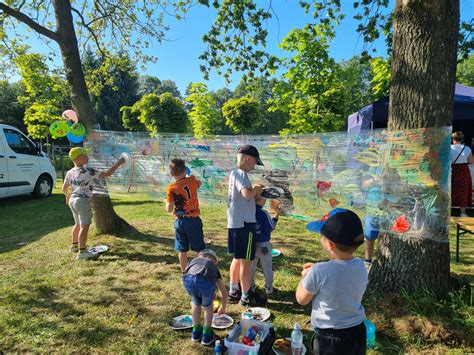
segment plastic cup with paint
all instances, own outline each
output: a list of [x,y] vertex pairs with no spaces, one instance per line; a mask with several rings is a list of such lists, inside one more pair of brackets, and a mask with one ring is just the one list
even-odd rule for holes
[[122,158],[124,159],[124,163],[122,165],[122,169],[127,170],[131,167],[131,158],[129,154],[125,152],[123,152],[122,154],[121,152],[120,158]]

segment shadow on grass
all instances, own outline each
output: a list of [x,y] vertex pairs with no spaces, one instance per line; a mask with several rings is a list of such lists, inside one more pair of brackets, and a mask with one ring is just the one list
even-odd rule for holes
[[162,205],[164,204],[160,201],[155,199],[156,200],[133,200],[133,201],[121,199],[116,199],[112,198],[112,203],[115,207],[120,205],[125,206],[137,206],[141,205],[150,204]]
[[41,238],[46,235],[57,230],[74,224],[73,218],[68,207],[65,204],[64,196],[57,194],[51,196],[43,199],[35,199],[28,195],[8,198],[0,200],[0,236],[1,240],[0,247],[0,253],[8,252],[22,247]]
[[114,256],[132,261],[138,261],[150,263],[164,263],[173,265],[177,263],[178,259],[177,255],[165,255],[147,254],[136,252],[132,253],[122,252],[110,252],[108,255],[113,257]]
[[[5,334],[11,333],[12,340],[19,333],[34,337],[38,334],[50,333],[57,341],[66,341],[74,344],[80,348],[86,346],[103,346],[111,336],[120,336],[124,331],[109,325],[98,319],[87,316],[86,312],[77,308],[77,301],[65,302],[60,299],[60,291],[31,279],[28,285],[23,285],[0,301],[5,304],[15,313],[16,317],[5,318],[4,322],[7,326]],[[5,350],[20,350],[13,341],[11,344],[6,344]],[[65,324],[73,325],[71,328]],[[81,322],[76,321],[80,318]]]
[[161,244],[165,245],[169,247],[174,247],[174,239],[162,237],[156,235],[144,233],[132,226],[129,230],[120,232],[114,235],[115,237],[129,240],[133,241],[137,241],[155,244]]

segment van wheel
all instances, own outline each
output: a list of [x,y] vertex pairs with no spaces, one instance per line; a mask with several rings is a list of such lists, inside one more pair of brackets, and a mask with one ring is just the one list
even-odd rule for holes
[[37,198],[44,198],[50,196],[52,192],[53,186],[52,180],[50,177],[46,175],[41,175],[37,181],[33,192],[33,196]]

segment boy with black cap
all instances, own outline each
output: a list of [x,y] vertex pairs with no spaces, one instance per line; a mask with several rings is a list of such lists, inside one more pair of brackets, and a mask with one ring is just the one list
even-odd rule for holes
[[366,354],[366,330],[364,325],[365,313],[361,301],[368,282],[368,276],[362,259],[352,257],[355,250],[364,243],[364,237],[362,223],[358,216],[352,211],[340,208],[336,208],[321,220],[308,223],[307,230],[321,233],[321,244],[323,248],[329,255],[331,260],[314,264],[308,263],[303,266],[302,278],[296,291],[296,299],[299,304],[306,305],[312,301],[311,323],[315,331],[313,336],[312,345],[314,354]]
[[[235,301],[240,299],[239,303],[244,306],[255,305],[262,302],[259,296],[255,293],[251,291],[251,283],[250,274],[252,263],[255,257],[256,243],[255,237],[256,217],[256,212],[255,197],[263,191],[260,186],[253,187],[247,173],[254,169],[256,165],[263,165],[258,152],[257,148],[251,145],[245,145],[238,148],[237,161],[237,168],[232,171],[229,176],[228,205],[227,213],[228,219],[228,249],[229,253],[233,254],[233,260],[230,267],[230,286],[229,299]],[[239,289],[239,278],[241,285],[241,295]]]

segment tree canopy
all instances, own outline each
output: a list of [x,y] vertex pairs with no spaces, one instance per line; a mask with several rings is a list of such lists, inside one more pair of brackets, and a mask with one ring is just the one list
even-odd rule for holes
[[226,102],[223,107],[222,110],[226,125],[231,128],[234,133],[241,134],[248,134],[257,125],[258,125],[261,119],[261,113],[258,102],[254,98],[246,96],[248,97],[242,97],[238,99],[232,99]]
[[153,93],[145,95],[131,107],[122,107],[121,111],[122,115],[122,119],[126,127],[131,128],[140,127],[135,118],[143,125],[143,127],[153,135],[161,133],[185,133],[188,127],[188,120],[184,105],[181,100],[173,96],[169,92],[159,95]]
[[36,139],[45,139],[49,134],[49,125],[56,120],[60,119],[63,109],[70,106],[69,97],[65,80],[58,73],[52,73],[46,64],[43,57],[38,54],[25,54],[17,57],[15,62],[19,69],[22,79],[20,83],[23,89],[23,94],[18,97],[19,102],[25,107],[24,120],[29,135]]

